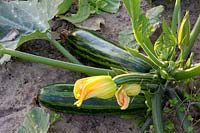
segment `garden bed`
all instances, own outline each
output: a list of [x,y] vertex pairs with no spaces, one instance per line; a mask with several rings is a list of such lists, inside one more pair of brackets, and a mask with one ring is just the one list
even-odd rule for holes
[[[15,132],[16,130],[23,121],[26,113],[34,106],[38,106],[35,100],[35,96],[36,97],[40,88],[49,84],[58,83],[74,83],[78,79],[85,76],[85,75],[78,73],[73,72],[44,65],[30,62],[15,58],[13,57],[11,61],[0,66],[0,132],[5,133]],[[61,119],[52,125],[49,132],[63,133],[67,131],[69,133],[88,132],[110,132],[108,133],[139,132],[135,122],[132,120],[135,118],[127,119],[123,119],[118,116],[104,116],[100,115],[96,116],[61,114]],[[98,16],[105,18],[105,24],[102,28],[100,33],[105,37],[113,41],[117,42],[117,37],[119,32],[124,30],[126,27],[131,26],[130,20],[128,15],[124,7],[121,7],[118,13],[114,14],[110,14],[104,13]],[[54,48],[48,44],[48,42],[40,40],[34,40],[23,45],[20,50],[26,52],[44,56],[61,60],[65,60],[65,58]],[[197,18],[200,13],[200,1],[194,0],[182,0],[182,6],[184,10],[186,9],[190,10],[190,20],[192,25],[195,23]],[[173,7],[174,3],[169,3],[165,1],[156,1],[155,4],[161,4],[165,6],[164,16],[168,16],[172,14]],[[197,40],[193,49],[195,62],[200,62],[200,36]],[[142,3],[142,7],[146,9],[150,7],[144,0]],[[182,132],[178,126],[180,123],[176,122],[176,131],[178,132]],[[200,132],[200,128],[197,124],[195,127],[196,132]],[[173,116],[170,115],[165,117],[167,119],[172,119]],[[199,88],[200,86],[196,86]]]

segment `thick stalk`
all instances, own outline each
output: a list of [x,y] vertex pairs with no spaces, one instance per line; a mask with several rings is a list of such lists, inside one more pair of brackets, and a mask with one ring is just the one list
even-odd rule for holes
[[30,61],[39,63],[48,65],[50,66],[54,66],[54,67],[66,69],[72,71],[83,73],[91,75],[109,75],[114,76],[114,72],[113,70],[98,68],[88,66],[77,64],[70,63],[53,59],[48,58],[34,55],[18,51],[9,49],[4,48],[6,49],[0,49],[0,54],[7,54],[13,56]]
[[182,80],[192,78],[196,76],[200,75],[200,63],[199,63],[194,66],[188,69],[179,71],[176,71],[173,73],[173,77],[177,80]]
[[152,115],[154,128],[156,133],[162,133],[164,132],[163,127],[162,118],[161,105],[162,107],[161,103],[162,99],[161,101],[162,94],[162,90],[159,88],[157,92],[155,92],[155,93],[152,97]]
[[67,58],[68,58],[69,61],[76,64],[82,64],[72,55],[58,42],[50,35],[49,34],[49,38],[48,41],[52,43],[57,49],[58,50]]
[[200,32],[200,14],[196,22],[190,35],[190,41],[188,46],[186,50],[185,48],[185,57],[183,58],[187,58],[190,53],[191,50]]
[[[193,132],[188,130],[191,125],[192,124],[188,121],[186,113],[185,108],[181,100],[174,90],[170,89],[167,89],[168,97],[169,95],[170,99],[177,99],[178,101],[178,102],[175,106],[176,114],[178,118],[181,123],[182,128],[183,128],[185,133],[191,133]],[[180,111],[180,108],[184,108],[184,111]]]

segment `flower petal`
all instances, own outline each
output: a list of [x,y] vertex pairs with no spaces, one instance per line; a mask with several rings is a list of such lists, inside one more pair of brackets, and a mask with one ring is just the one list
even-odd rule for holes
[[75,105],[80,106],[81,106],[82,102],[87,99],[90,98],[95,97],[105,99],[113,97],[115,93],[116,89],[116,85],[110,76],[92,76],[94,77],[90,77],[77,80],[74,86],[74,95],[77,100],[78,98],[78,101],[74,103]]
[[127,95],[125,89],[124,90],[122,85],[116,92],[115,95],[117,99],[118,104],[122,107],[120,107],[121,109],[122,110],[123,110],[127,109],[130,101],[130,99]]
[[122,110],[123,110],[127,109],[130,101],[130,96],[135,96],[139,94],[141,90],[141,86],[138,84],[125,84],[121,85],[119,89],[116,91],[115,95],[118,103]]

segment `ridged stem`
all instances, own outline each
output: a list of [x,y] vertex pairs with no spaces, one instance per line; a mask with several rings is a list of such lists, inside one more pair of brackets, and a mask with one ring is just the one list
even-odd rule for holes
[[146,120],[142,127],[140,131],[140,133],[144,133],[146,129],[147,130],[148,129],[150,124],[152,123],[152,119],[150,115]]
[[185,48],[185,57],[183,58],[187,58],[188,54],[189,55],[192,48],[200,32],[200,14],[196,22],[190,35],[190,41],[188,46],[186,50]]
[[181,14],[180,16],[181,12],[181,9],[180,2],[181,4],[180,0],[176,0],[176,1],[173,14],[172,18],[171,27],[173,33],[176,34],[177,30],[177,26],[180,24],[180,20]]
[[58,50],[71,62],[77,64],[81,64],[78,60],[65,49],[58,41],[56,41],[50,34],[48,35],[49,37],[48,41],[52,43],[56,48]]
[[142,47],[145,52],[152,61],[153,63],[154,61],[154,65],[155,64],[159,67],[165,67],[165,64],[156,57],[150,50],[147,46],[148,45],[142,45]]
[[163,133],[164,131],[163,127],[162,116],[161,107],[162,107],[161,103],[162,99],[161,100],[162,94],[162,90],[159,88],[157,92],[156,91],[152,97],[152,115],[154,128],[156,133]]
[[0,54],[6,54],[20,58],[26,60],[39,63],[44,64],[51,66],[55,66],[54,67],[66,69],[72,71],[83,73],[91,75],[111,75],[111,76],[115,75],[114,71],[113,70],[98,68],[88,66],[77,64],[70,63],[53,59],[48,58],[34,55],[18,51],[5,48],[1,48],[3,49],[0,49]]
[[135,49],[127,48],[128,52],[135,57],[137,57],[143,60],[147,63],[153,68],[157,70],[158,68],[159,67],[155,64],[154,63],[150,58],[146,56],[141,53],[140,53],[136,50]]
[[192,67],[188,69],[179,71],[175,71],[173,74],[173,77],[177,80],[182,80],[192,78],[196,76],[200,75],[200,63],[196,64]]

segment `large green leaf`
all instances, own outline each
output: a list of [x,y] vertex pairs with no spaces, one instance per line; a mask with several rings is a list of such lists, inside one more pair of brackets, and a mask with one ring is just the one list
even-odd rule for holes
[[36,107],[34,108],[27,114],[25,119],[22,125],[19,127],[17,132],[20,133],[47,133],[48,129],[50,125],[50,118],[49,114],[44,111],[43,109]]
[[149,37],[153,31],[153,27],[150,23],[149,19],[145,16],[141,8],[140,7],[140,1],[138,0],[123,0],[123,1],[130,16],[132,23],[133,32],[135,37],[135,38],[140,45],[144,48],[143,44],[144,45],[146,45],[152,53],[154,53],[153,46],[150,41]]
[[138,43],[142,48],[144,51],[154,63],[156,65],[160,67],[163,67],[164,65],[164,63],[157,58],[155,53],[153,45],[149,37],[154,30],[154,29],[148,18],[145,16],[141,8],[140,7],[140,1],[138,0],[123,0],[124,3],[129,15],[130,15],[131,20],[132,24],[133,31],[135,38]]
[[[26,39],[30,40],[29,36],[25,36],[32,33],[36,30],[37,30],[42,33],[46,32],[49,28],[49,24],[48,21],[54,17],[57,14],[58,10],[58,6],[64,1],[62,0],[53,0],[55,1],[47,0],[39,0],[41,1],[35,0],[31,0],[23,1],[15,0],[17,1],[6,2],[0,1],[0,43],[6,48],[16,49],[19,45],[18,43],[22,35],[24,36],[23,41],[24,43]],[[19,34],[17,34],[13,37],[10,40],[10,34],[14,31],[15,31]],[[4,62],[6,60],[3,58],[0,59],[0,64]],[[7,60],[10,58],[6,58]],[[39,39],[41,38],[36,38]]]

